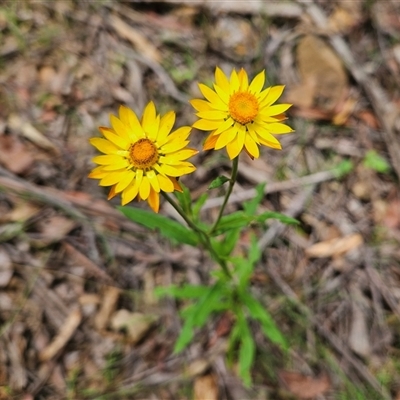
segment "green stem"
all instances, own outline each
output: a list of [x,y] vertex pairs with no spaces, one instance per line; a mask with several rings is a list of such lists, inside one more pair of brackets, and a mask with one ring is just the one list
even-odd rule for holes
[[223,215],[224,210],[227,204],[229,198],[231,194],[235,183],[237,178],[238,168],[239,159],[238,156],[237,157],[233,159],[231,177],[229,181],[229,186],[227,192],[226,192],[224,200],[219,212],[218,216],[214,224],[209,233],[210,235],[214,232],[218,225]]
[[218,263],[221,267],[225,274],[228,278],[232,279],[232,275],[228,268],[226,261],[219,256],[215,251],[211,243],[210,238],[210,234],[206,232],[197,226],[185,213],[181,208],[178,203],[165,192],[161,192],[163,196],[171,205],[185,221],[190,228],[198,234],[200,240],[203,245],[209,252],[212,256]]

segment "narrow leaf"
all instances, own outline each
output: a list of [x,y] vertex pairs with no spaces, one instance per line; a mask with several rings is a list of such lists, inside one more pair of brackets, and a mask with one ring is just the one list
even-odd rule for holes
[[209,190],[214,189],[220,187],[230,179],[224,176],[219,176],[211,182],[208,188]]
[[180,243],[188,244],[194,246],[198,245],[198,237],[194,232],[177,222],[159,214],[132,207],[125,206],[121,206],[117,208],[127,217],[131,220],[148,228],[158,230],[164,237],[178,241]]

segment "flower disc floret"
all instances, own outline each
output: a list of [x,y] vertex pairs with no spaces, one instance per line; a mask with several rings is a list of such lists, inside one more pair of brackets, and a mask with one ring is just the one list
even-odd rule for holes
[[205,99],[192,99],[191,104],[196,109],[198,120],[193,124],[194,128],[211,132],[204,142],[203,149],[206,150],[226,148],[230,159],[236,158],[243,149],[253,158],[259,158],[259,146],[262,145],[281,150],[281,143],[272,135],[283,134],[293,132],[292,128],[282,122],[286,119],[284,114],[291,106],[291,104],[274,104],[280,97],[284,89],[283,85],[270,87],[263,89],[265,81],[265,71],[260,72],[249,84],[247,73],[242,69],[238,72],[234,69],[229,78],[217,67],[215,73],[215,82],[212,89],[200,83],[199,88]]
[[233,120],[243,125],[253,122],[257,115],[259,107],[257,99],[254,94],[247,92],[235,92],[229,99],[228,107],[229,113]]
[[132,165],[136,168],[142,169],[146,169],[150,168],[157,162],[158,158],[158,153],[156,145],[150,140],[145,138],[141,138],[136,142],[130,145],[129,152],[129,158]]
[[101,186],[111,186],[108,198],[110,199],[120,193],[122,206],[135,199],[142,200],[147,200],[150,206],[157,213],[159,209],[159,192],[183,191],[176,178],[190,173],[197,169],[187,159],[196,154],[198,151],[187,147],[189,142],[187,139],[191,131],[190,127],[185,126],[171,132],[175,119],[175,113],[171,111],[161,117],[157,113],[154,105],[151,101],[145,108],[143,115],[140,121],[134,112],[127,107],[121,106],[119,110],[119,118],[113,115],[110,116],[111,128],[101,126],[99,129],[103,136],[90,139],[91,144],[103,154],[93,158],[93,162],[99,165],[89,174],[89,178],[98,179]]

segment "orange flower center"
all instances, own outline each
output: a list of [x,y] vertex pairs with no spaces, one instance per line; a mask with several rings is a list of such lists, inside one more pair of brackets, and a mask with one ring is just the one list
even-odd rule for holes
[[158,151],[154,143],[148,139],[142,138],[130,146],[129,150],[130,162],[134,167],[142,169],[146,169],[151,167],[157,162],[158,158]]
[[253,122],[258,113],[259,107],[257,99],[254,95],[248,92],[236,92],[230,97],[228,106],[230,115],[235,121],[243,125]]

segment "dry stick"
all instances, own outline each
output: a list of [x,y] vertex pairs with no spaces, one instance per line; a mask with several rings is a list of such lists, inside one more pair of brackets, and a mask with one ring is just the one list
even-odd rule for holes
[[[386,144],[391,161],[398,178],[400,179],[400,143],[396,133],[396,124],[400,116],[396,106],[391,102],[375,78],[365,73],[361,66],[357,64],[348,46],[343,38],[337,35],[333,35],[328,38],[332,46],[337,53],[342,59],[345,65],[351,73],[356,81],[361,86],[368,97],[375,112],[383,128],[382,135]],[[319,7],[308,0],[297,0],[298,3],[302,5],[314,22],[316,26],[322,29],[326,28],[328,22],[327,18],[323,12]]]

